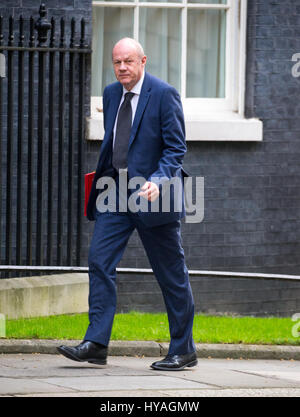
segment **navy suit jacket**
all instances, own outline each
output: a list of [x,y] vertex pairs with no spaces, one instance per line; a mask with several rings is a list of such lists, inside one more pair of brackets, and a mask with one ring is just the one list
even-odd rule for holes
[[[186,174],[182,167],[183,158],[186,151],[184,117],[180,97],[175,88],[146,72],[143,83],[134,120],[132,125],[128,151],[128,178],[141,177],[148,181],[155,181],[159,178],[167,181],[175,177],[179,178],[182,186],[183,178]],[[112,159],[112,145],[114,124],[123,91],[122,83],[116,82],[107,86],[103,93],[103,108],[105,133],[87,207],[87,218],[95,221],[95,204],[99,191],[96,187],[97,180],[103,176],[113,176]],[[179,210],[174,208],[174,201],[178,196],[178,190],[171,188],[171,203],[169,212],[163,212],[161,204],[158,212],[137,212],[145,225],[149,227],[172,222],[185,216],[183,192],[183,186],[181,197],[182,204]]]

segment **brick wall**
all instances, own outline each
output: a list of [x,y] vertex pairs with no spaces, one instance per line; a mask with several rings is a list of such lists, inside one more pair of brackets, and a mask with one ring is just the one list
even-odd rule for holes
[[[295,313],[300,311],[300,282],[269,279],[260,279],[212,277],[203,275],[199,276],[191,275],[190,280],[194,298],[196,312],[215,315],[224,314],[247,316],[269,316],[290,317]],[[137,311],[152,312],[164,312],[165,308],[163,298],[159,287],[154,277],[150,275],[132,275],[120,274],[118,277],[118,299],[117,312]]]
[[[59,16],[60,17],[83,17],[90,21],[91,21],[91,0],[44,0],[40,1],[36,0],[1,0],[0,7],[0,14],[4,16],[14,15],[12,16],[16,17],[22,14],[24,18],[28,18],[32,15],[37,15],[37,11],[41,3],[44,3],[48,12],[48,18]],[[90,26],[87,33],[91,34],[91,26]]]

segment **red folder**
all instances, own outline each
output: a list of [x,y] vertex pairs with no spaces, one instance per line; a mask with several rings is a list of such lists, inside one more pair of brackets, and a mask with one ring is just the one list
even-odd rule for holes
[[87,214],[87,206],[92,185],[95,174],[95,171],[85,174],[85,192],[84,211],[84,216],[88,215]]

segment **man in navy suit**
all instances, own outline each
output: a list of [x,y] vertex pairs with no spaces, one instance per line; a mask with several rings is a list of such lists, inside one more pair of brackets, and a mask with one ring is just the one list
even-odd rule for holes
[[[131,38],[123,38],[114,46],[112,54],[113,65],[117,82],[106,87],[103,93],[103,109],[105,134],[87,208],[87,218],[96,222],[89,252],[89,325],[83,342],[75,347],[59,346],[58,351],[70,359],[100,364],[106,364],[107,352],[116,306],[116,267],[122,256],[129,238],[133,231],[137,229],[150,263],[161,289],[167,310],[171,339],[168,354],[164,359],[153,363],[151,368],[161,370],[179,370],[197,365],[197,358],[192,332],[194,313],[194,304],[187,269],[181,244],[180,219],[185,215],[182,183],[185,173],[181,166],[186,149],[184,120],[181,102],[178,92],[172,86],[145,72],[146,57],[140,44]],[[104,190],[101,185],[102,178],[114,180],[116,187],[111,188],[117,193],[115,210],[102,210]],[[142,179],[138,192],[138,201],[146,203],[146,211],[145,205],[138,205],[137,210],[130,209],[126,204],[133,195],[130,185],[135,178]],[[169,193],[164,193],[165,187],[174,179],[180,182],[179,192],[174,186]],[[169,203],[167,211],[162,205],[164,195],[168,195]],[[157,202],[156,210],[150,210]],[[124,194],[124,175],[126,188]]]

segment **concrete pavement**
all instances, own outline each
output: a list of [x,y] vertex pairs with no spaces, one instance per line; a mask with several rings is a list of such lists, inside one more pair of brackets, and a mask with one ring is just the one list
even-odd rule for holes
[[171,372],[155,371],[150,368],[152,362],[167,354],[168,343],[133,341],[111,341],[109,347],[108,365],[101,366],[71,361],[57,354],[56,347],[61,344],[76,345],[81,340],[38,340],[0,339],[0,396],[57,397],[169,397],[265,397],[300,396],[300,346],[235,345],[225,344],[196,344],[199,366],[179,372]]
[[151,370],[150,365],[158,357],[141,357],[109,356],[107,366],[101,366],[71,361],[59,355],[49,354],[2,354],[0,356],[0,396],[55,397],[96,397],[100,399],[106,397],[163,397],[167,398],[198,397],[300,397],[300,362],[292,360],[218,359],[199,358],[199,366],[178,372],[167,372]]

